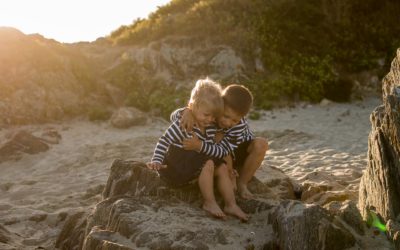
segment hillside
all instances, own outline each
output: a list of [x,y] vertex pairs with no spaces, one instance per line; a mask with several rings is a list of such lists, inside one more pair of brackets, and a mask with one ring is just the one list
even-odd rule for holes
[[87,112],[90,107],[106,102],[108,97],[104,97],[104,86],[99,85],[96,75],[95,63],[76,50],[56,41],[43,38],[41,35],[26,35],[13,28],[0,28],[0,125],[14,124],[39,123],[75,116]]
[[400,34],[400,2],[389,0],[378,2],[357,0],[352,2],[319,0],[291,1],[241,0],[172,0],[169,4],[160,7],[146,19],[137,20],[112,32],[109,36],[90,43],[63,44],[53,40],[46,39],[40,35],[26,35],[12,28],[0,28],[0,125],[38,123],[87,114],[92,119],[108,119],[115,108],[122,106],[133,106],[147,112],[165,117],[175,108],[186,104],[188,94],[195,81],[200,78],[210,77],[224,84],[239,83],[247,86],[254,92],[256,108],[268,109],[272,107],[290,105],[299,101],[318,102],[324,98],[339,102],[356,100],[380,91],[380,81],[394,55],[395,48],[400,47],[400,37],[393,34]]
[[[246,66],[246,77],[239,79],[257,93],[257,104],[262,107],[269,107],[269,103],[261,101],[267,99],[276,101],[281,99],[318,101],[325,97],[338,101],[347,101],[351,99],[353,90],[363,86],[376,87],[376,82],[370,82],[358,78],[367,71],[380,79],[387,70],[396,48],[400,46],[400,37],[393,34],[400,34],[399,20],[400,2],[389,0],[377,2],[372,0],[364,1],[335,1],[317,0],[295,1],[290,0],[278,1],[255,0],[251,1],[235,0],[173,0],[168,4],[161,7],[147,19],[139,20],[128,26],[123,26],[111,33],[108,40],[117,45],[142,45],[172,37],[184,37],[195,47],[206,41],[213,44],[222,44],[231,46],[244,61]],[[226,77],[225,81],[238,80]]]

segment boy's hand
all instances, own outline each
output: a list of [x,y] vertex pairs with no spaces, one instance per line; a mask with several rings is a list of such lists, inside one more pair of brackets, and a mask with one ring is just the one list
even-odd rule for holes
[[215,142],[218,143],[223,139],[224,133],[220,132],[217,132],[215,136]]
[[186,108],[183,112],[180,121],[180,125],[181,129],[182,129],[190,133],[195,125],[195,121],[190,109]]
[[147,163],[146,164],[147,168],[148,168],[152,170],[157,170],[157,171],[161,169],[167,168],[167,166],[156,162],[149,162]]
[[232,178],[236,178],[239,177],[239,174],[236,169],[232,169],[230,174]]
[[193,137],[191,138],[184,139],[182,143],[184,149],[187,150],[194,150],[199,152],[201,149],[202,145],[202,141],[198,138],[196,134],[193,133]]

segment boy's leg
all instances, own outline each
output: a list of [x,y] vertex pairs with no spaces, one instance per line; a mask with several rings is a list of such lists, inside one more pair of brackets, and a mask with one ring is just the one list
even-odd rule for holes
[[230,178],[230,174],[228,168],[226,164],[222,164],[216,169],[217,183],[218,181],[217,186],[220,193],[223,198],[225,204],[224,205],[224,212],[231,215],[235,216],[242,220],[247,221],[248,219],[248,215],[242,211],[240,207],[236,204],[235,195],[233,190],[232,183]]
[[268,149],[268,143],[265,138],[257,137],[252,141],[247,149],[248,154],[240,171],[238,183],[238,191],[241,198],[248,199],[253,198],[253,194],[248,190],[247,185],[248,183],[254,175],[257,169],[260,167],[263,160],[266,152]]
[[237,173],[236,170],[233,169],[233,164],[231,155],[227,155],[229,156],[224,157],[224,159],[226,163],[228,170],[230,179],[231,179],[233,190],[236,191],[237,189],[237,185],[236,181],[237,177]]
[[208,160],[203,167],[199,177],[198,180],[199,187],[204,200],[202,208],[206,211],[210,213],[212,215],[218,218],[223,218],[226,216],[217,203],[214,194],[213,186],[214,172],[214,165],[213,161],[209,160]]

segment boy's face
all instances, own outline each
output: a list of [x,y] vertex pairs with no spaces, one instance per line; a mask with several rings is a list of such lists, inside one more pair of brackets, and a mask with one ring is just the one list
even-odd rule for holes
[[204,128],[212,124],[215,120],[215,119],[210,109],[207,108],[203,106],[199,107],[196,107],[192,109],[192,112],[194,117],[197,124],[200,128]]
[[218,118],[218,126],[221,128],[227,129],[232,127],[238,124],[240,121],[242,117],[242,116],[238,114],[231,108],[227,106],[225,106],[224,110],[223,115]]

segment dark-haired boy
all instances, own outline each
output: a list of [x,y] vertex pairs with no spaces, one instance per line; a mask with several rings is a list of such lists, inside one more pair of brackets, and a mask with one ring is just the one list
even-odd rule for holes
[[[204,143],[194,136],[194,137],[184,140],[183,145],[186,150],[195,150],[199,152],[217,157],[225,157],[224,159],[240,173],[237,182],[237,187],[240,198],[249,199],[253,197],[252,193],[248,190],[247,185],[261,164],[268,149],[268,144],[266,138],[255,137],[250,129],[246,117],[253,103],[253,97],[250,91],[242,85],[233,84],[226,87],[223,91],[222,95],[224,102],[224,112],[222,116],[218,117],[216,122],[221,132],[223,137],[215,143]],[[181,123],[184,129],[191,131],[194,124],[192,116],[189,110],[185,109],[179,109],[171,114],[171,120],[181,119]],[[233,159],[233,164],[230,157],[231,155]]]

